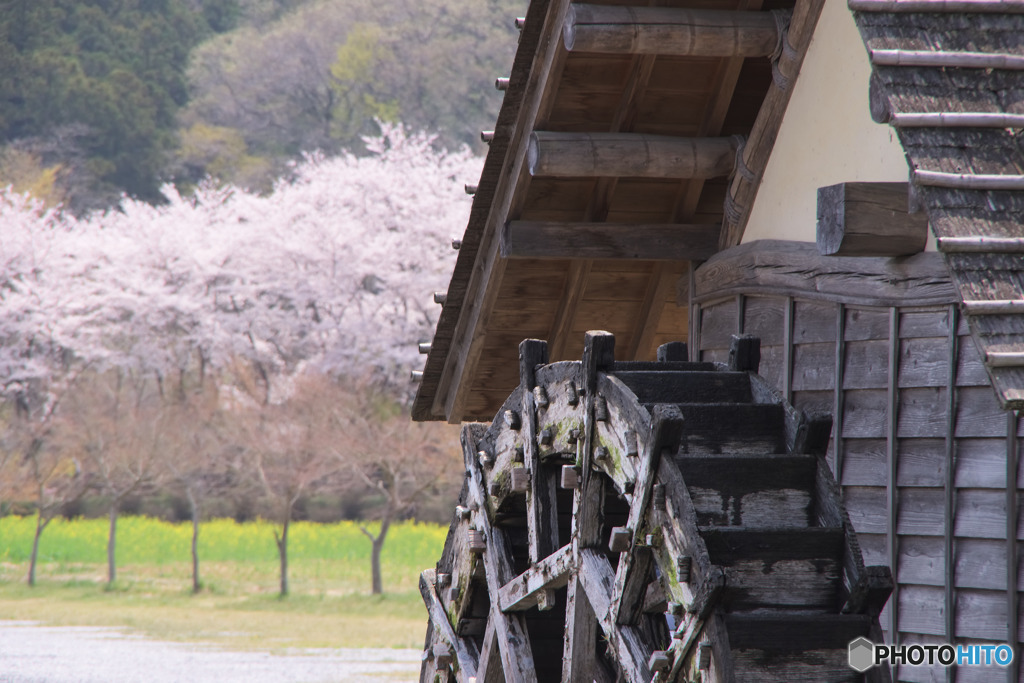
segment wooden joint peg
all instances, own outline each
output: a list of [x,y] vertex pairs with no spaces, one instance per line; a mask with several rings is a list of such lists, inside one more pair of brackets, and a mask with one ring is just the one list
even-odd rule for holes
[[504,411],[504,420],[506,424],[510,429],[518,431],[521,427],[521,420],[519,414],[514,410],[509,409]]
[[730,371],[751,372],[758,373],[761,355],[760,350],[761,343],[760,338],[752,335],[732,335],[731,340],[728,361]]
[[490,496],[496,498],[501,494],[501,484],[497,481],[492,481],[489,485],[488,489]]
[[438,643],[434,645],[434,653],[435,667],[440,670],[446,669],[452,664],[452,656],[448,645],[444,643]]
[[575,489],[579,488],[580,482],[580,471],[578,467],[571,465],[563,465],[561,469],[560,486],[565,489]]
[[533,393],[535,402],[538,408],[547,408],[549,404],[549,399],[546,391],[544,387],[539,385],[533,388]]
[[626,527],[614,527],[611,531],[609,542],[609,549],[613,552],[621,553],[629,550],[631,545],[633,534],[631,530]]
[[648,668],[653,672],[661,673],[669,670],[671,666],[671,659],[666,651],[654,651],[651,656],[648,663]]
[[567,401],[569,405],[574,407],[578,405],[579,401],[579,393],[574,381],[570,380],[568,384],[566,392],[567,394]]
[[700,643],[697,655],[697,665],[699,670],[707,670],[710,668],[713,651],[711,643]]
[[492,454],[484,449],[482,449],[477,452],[478,460],[481,466],[487,468],[491,467],[494,463],[494,458]]
[[540,433],[538,439],[540,446],[549,446],[552,444],[554,436],[553,431],[549,428],[545,427]]
[[451,576],[449,573],[439,573],[436,575],[437,583],[437,587],[444,588],[450,584]]
[[530,472],[524,467],[516,467],[511,470],[511,490],[515,493],[524,494],[530,489]]
[[632,457],[638,457],[639,455],[637,435],[635,431],[630,429],[625,431],[624,438],[627,456]]
[[547,611],[556,607],[556,594],[554,589],[543,589],[537,596],[537,606],[539,611]]
[[468,535],[467,544],[471,553],[476,554],[483,553],[486,549],[486,540],[483,533],[476,529],[470,529]]
[[461,593],[460,589],[458,585],[452,585],[449,589],[448,596],[449,602],[453,603],[457,602],[459,598]]
[[679,583],[689,583],[691,575],[692,559],[689,555],[681,555],[677,557],[677,574]]
[[467,507],[459,505],[455,509],[456,517],[461,521],[468,520],[471,514],[471,510]]
[[596,462],[602,463],[607,462],[609,458],[609,452],[607,448],[603,446],[597,446],[594,451],[594,458]]
[[608,422],[609,416],[607,402],[604,396],[598,396],[595,398],[594,413],[594,420]]
[[662,484],[654,484],[652,488],[652,506],[657,510],[664,511],[666,507],[666,499],[665,486]]

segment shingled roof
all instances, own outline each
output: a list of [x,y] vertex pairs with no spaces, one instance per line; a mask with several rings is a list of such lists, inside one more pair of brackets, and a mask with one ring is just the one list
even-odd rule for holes
[[969,327],[1004,408],[1024,409],[1024,151],[1020,146],[1024,128],[1024,3],[1019,0],[850,0],[850,5],[873,64],[872,116],[894,127],[910,162],[911,178],[962,300]]

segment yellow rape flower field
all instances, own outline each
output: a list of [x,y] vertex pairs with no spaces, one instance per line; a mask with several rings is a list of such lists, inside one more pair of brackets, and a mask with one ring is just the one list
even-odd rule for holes
[[293,523],[289,532],[290,596],[278,598],[279,566],[271,523],[215,520],[202,524],[199,548],[203,591],[195,596],[191,593],[190,523],[175,524],[142,517],[125,517],[118,521],[117,547],[118,577],[114,587],[106,586],[106,519],[54,520],[42,535],[36,587],[28,588],[26,581],[35,518],[0,517],[0,619],[36,621],[51,625],[113,626],[163,640],[207,642],[230,649],[284,651],[294,648],[422,647],[427,616],[418,591],[418,575],[439,559],[447,529],[438,525],[406,523],[391,526],[382,556],[384,596],[370,596],[370,544],[355,523]]

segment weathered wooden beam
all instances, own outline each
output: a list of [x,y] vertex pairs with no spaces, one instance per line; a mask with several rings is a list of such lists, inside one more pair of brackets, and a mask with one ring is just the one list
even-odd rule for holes
[[826,256],[900,256],[913,254],[924,250],[928,233],[928,219],[924,212],[908,213],[908,183],[850,182],[818,188],[817,197],[817,246],[820,253]]
[[567,16],[563,32],[564,47],[569,51],[614,54],[642,54],[711,57],[763,57],[774,53],[780,38],[780,27],[771,13],[632,6],[605,6],[573,4]]
[[888,123],[893,126],[902,128],[921,127],[948,128],[976,127],[983,128],[1024,128],[1024,115],[1016,114],[977,112],[894,112],[889,115]]
[[495,626],[496,620],[489,619],[484,633],[477,671],[477,683],[504,683],[504,677],[501,669],[499,647],[497,640],[497,630]]
[[1024,253],[1024,238],[1016,237],[965,236],[967,237],[940,237],[937,241],[939,250],[945,253]]
[[914,169],[913,174],[913,180],[918,185],[956,189],[985,190],[1024,190],[1024,175],[952,173]]
[[738,143],[736,139],[723,137],[688,138],[631,133],[572,133],[535,131],[531,134],[527,155],[527,161],[530,174],[535,177],[626,177],[649,178],[707,178],[728,176],[733,169]]
[[963,302],[964,310],[968,315],[1012,315],[1024,313],[1024,300],[1013,299],[1011,300],[972,300]]
[[[476,445],[484,430],[482,425],[467,424],[462,428],[461,441],[467,472],[468,503],[473,510],[472,517],[473,524],[483,536],[486,544],[483,559],[489,595],[495,596],[499,594],[501,586],[509,582],[514,575],[509,544],[503,529],[492,526],[488,517],[483,475],[476,460]],[[504,614],[492,603],[489,620],[494,623],[501,661],[506,681],[520,683],[536,683],[535,666],[525,620],[521,614]]]
[[519,346],[520,382],[522,389],[522,418],[524,430],[524,458],[529,477],[529,485],[527,493],[527,512],[529,555],[531,562],[538,562],[559,548],[555,473],[544,469],[540,463],[537,442],[539,408],[533,390],[536,385],[536,368],[549,362],[548,344],[542,340],[528,339],[522,341]]
[[561,588],[568,583],[574,559],[571,545],[567,545],[536,564],[510,582],[501,587],[498,598],[501,610],[506,612],[527,610],[536,605],[540,594],[547,590]]
[[919,50],[877,49],[869,51],[872,64],[888,66],[913,66],[943,68],[965,68],[1015,70],[1024,70],[1024,55],[1001,53]]
[[454,650],[461,670],[468,677],[476,677],[477,662],[466,647],[461,638],[457,636],[437,595],[435,587],[435,570],[429,569],[421,573],[419,584],[420,591],[434,628],[445,642]]
[[720,228],[719,224],[645,224],[512,221],[507,223],[502,233],[500,248],[503,258],[554,259],[628,259],[651,260],[705,260],[716,252]]
[[663,452],[675,452],[683,431],[683,416],[676,405],[659,405],[654,408],[652,434],[645,447],[638,467],[633,498],[626,525],[634,533],[630,544],[634,551],[621,556],[616,570],[615,599],[612,608],[614,621],[619,624],[636,624],[640,619],[650,568],[655,562],[650,548],[639,547],[640,536],[651,498],[653,486]]
[[579,580],[574,577],[569,584],[566,611],[566,624],[564,633],[562,679],[565,683],[593,683],[597,671],[600,666],[596,657],[596,644],[598,625],[596,617]]
[[647,665],[652,652],[635,627],[618,625],[611,613],[612,601],[612,592],[615,581],[615,574],[604,552],[591,549],[579,549],[579,579],[599,624],[616,655],[616,659],[627,681],[651,681],[651,672]]

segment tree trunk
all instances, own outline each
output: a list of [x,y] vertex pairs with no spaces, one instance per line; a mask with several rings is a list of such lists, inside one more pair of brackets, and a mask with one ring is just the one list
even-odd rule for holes
[[275,529],[275,539],[279,553],[280,565],[280,597],[285,597],[289,594],[288,577],[287,539],[290,522],[291,509],[290,506],[283,521],[282,532],[279,536]]
[[192,525],[192,540],[191,540],[193,592],[195,594],[201,592],[201,585],[199,571],[198,540],[199,532],[199,507],[194,494],[190,488],[185,488],[190,505]]
[[382,516],[380,530],[375,537],[371,536],[371,572],[372,594],[377,595],[383,594],[381,566],[380,557],[394,511],[394,506],[390,498]]
[[44,519],[42,512],[38,510],[37,515],[37,522],[35,530],[30,559],[30,563],[27,582],[30,587],[35,586],[35,580],[39,543],[42,534],[51,519],[49,518]]
[[116,536],[116,527],[119,508],[119,502],[115,500],[111,505],[109,512],[109,529],[107,550],[108,570],[108,588],[113,586],[116,579],[116,562],[115,558]]

